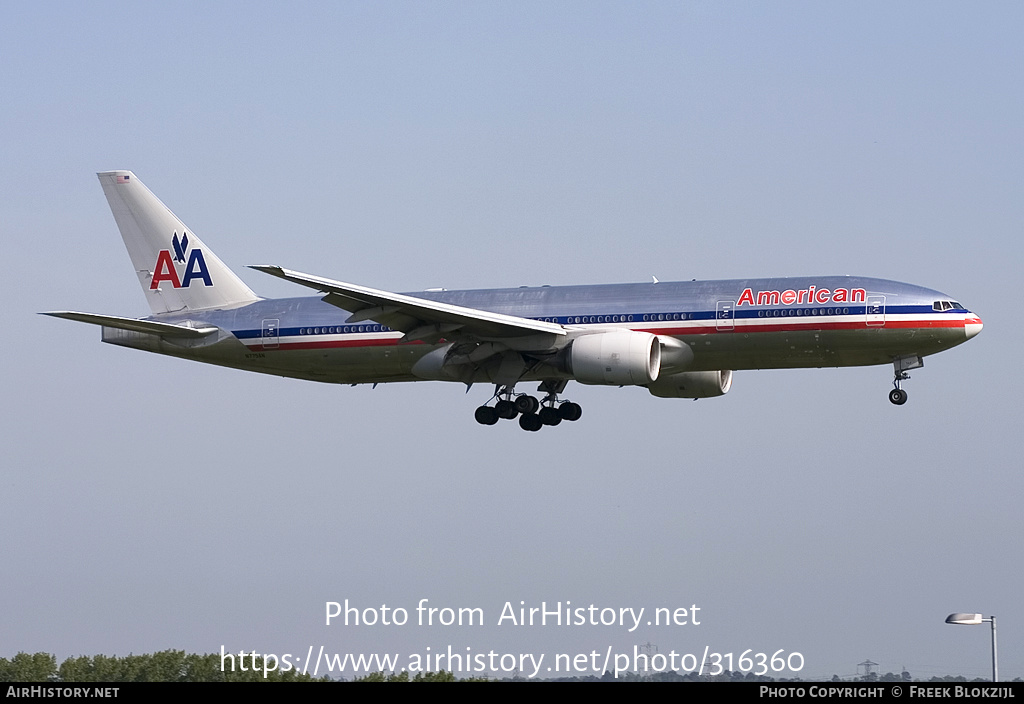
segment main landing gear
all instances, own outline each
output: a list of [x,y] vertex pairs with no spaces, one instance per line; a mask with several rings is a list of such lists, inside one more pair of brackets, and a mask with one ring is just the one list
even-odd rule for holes
[[908,399],[908,394],[901,386],[902,381],[908,380],[910,377],[906,370],[923,367],[923,360],[920,356],[912,355],[894,359],[894,373],[893,390],[889,392],[889,401],[895,405],[902,405],[906,403]]
[[555,382],[543,382],[538,389],[547,393],[542,400],[527,394],[514,394],[514,385],[497,385],[493,399],[498,399],[493,407],[484,405],[476,409],[475,418],[478,423],[485,425],[494,425],[501,419],[513,419],[519,416],[519,424],[522,429],[533,432],[537,431],[544,425],[555,426],[564,421],[576,421],[582,416],[581,405],[568,401],[559,401],[558,394],[567,383],[563,380]]

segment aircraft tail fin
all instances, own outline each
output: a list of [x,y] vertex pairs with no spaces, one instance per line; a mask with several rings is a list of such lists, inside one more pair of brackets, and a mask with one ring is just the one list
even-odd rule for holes
[[152,312],[156,314],[195,310],[235,307],[260,300],[247,286],[130,171],[110,171],[97,174]]

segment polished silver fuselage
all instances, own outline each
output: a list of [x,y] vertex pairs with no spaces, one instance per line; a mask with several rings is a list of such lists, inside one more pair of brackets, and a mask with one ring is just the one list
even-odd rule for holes
[[[693,349],[689,371],[852,366],[888,364],[901,357],[931,355],[962,343],[981,330],[981,319],[941,292],[894,281],[859,277],[802,277],[784,278],[421,292],[406,295],[470,308],[555,323],[578,334],[590,330],[634,330],[675,338]],[[162,338],[148,333],[104,327],[102,339],[110,343],[257,372],[334,383],[354,384],[422,380],[412,369],[423,356],[446,343],[400,342],[402,333],[370,320],[347,324],[349,313],[316,297],[262,300],[227,310],[212,310],[155,316],[149,319],[177,324],[217,326],[218,334],[195,340]],[[524,375],[522,380],[572,377],[543,364]],[[539,334],[534,347],[543,349],[549,336],[551,348],[560,344],[550,336]]]

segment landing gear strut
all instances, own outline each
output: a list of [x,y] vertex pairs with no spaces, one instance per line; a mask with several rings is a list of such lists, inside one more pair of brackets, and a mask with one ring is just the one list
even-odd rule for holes
[[501,419],[515,419],[518,415],[520,427],[525,430],[535,432],[545,425],[555,426],[564,421],[576,421],[582,416],[582,409],[578,404],[565,400],[560,402],[558,395],[566,386],[567,380],[544,381],[537,390],[546,393],[542,401],[528,394],[515,394],[513,385],[496,385],[494,394],[491,400],[498,399],[493,407],[486,405],[477,408],[474,415],[477,422],[484,425],[494,425]]
[[906,403],[908,399],[908,394],[901,386],[902,381],[908,380],[910,377],[906,370],[923,367],[923,360],[918,354],[894,359],[894,373],[893,390],[889,392],[889,398],[890,402],[896,405],[902,405]]
[[499,419],[513,419],[521,415],[525,417],[534,413],[539,406],[539,401],[535,398],[525,394],[515,395],[514,390],[514,385],[496,385],[494,394],[491,400],[498,399],[493,407],[485,405],[478,407],[475,412],[475,418],[478,423],[485,425],[495,425]]
[[545,382],[541,384],[538,390],[547,392],[542,402],[543,407],[540,412],[540,416],[544,424],[554,426],[559,424],[562,420],[575,421],[581,417],[582,411],[580,405],[569,401],[559,401],[558,394],[563,391],[567,382],[563,380],[551,382]]

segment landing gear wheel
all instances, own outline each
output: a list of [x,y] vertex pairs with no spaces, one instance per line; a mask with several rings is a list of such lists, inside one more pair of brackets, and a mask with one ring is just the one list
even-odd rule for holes
[[908,398],[907,392],[898,388],[891,391],[890,390],[889,397],[890,402],[896,405],[901,405],[905,404]]
[[542,427],[543,423],[539,415],[532,413],[522,415],[519,420],[519,424],[522,429],[533,432],[537,431]]
[[506,419],[512,419],[519,415],[519,411],[516,409],[516,405],[511,401],[507,400],[499,400],[495,406],[495,409],[498,417]]
[[538,414],[539,419],[544,425],[555,426],[559,424],[562,420],[558,410],[552,407],[543,407]]
[[539,401],[535,397],[524,394],[516,398],[514,402],[515,407],[518,412],[524,415],[536,413],[540,405]]
[[558,408],[558,412],[562,420],[573,421],[579,420],[582,414],[581,405],[568,401],[561,404]]
[[497,412],[494,408],[487,406],[481,406],[476,409],[475,414],[475,418],[478,423],[485,425],[493,425],[497,423],[499,419]]

